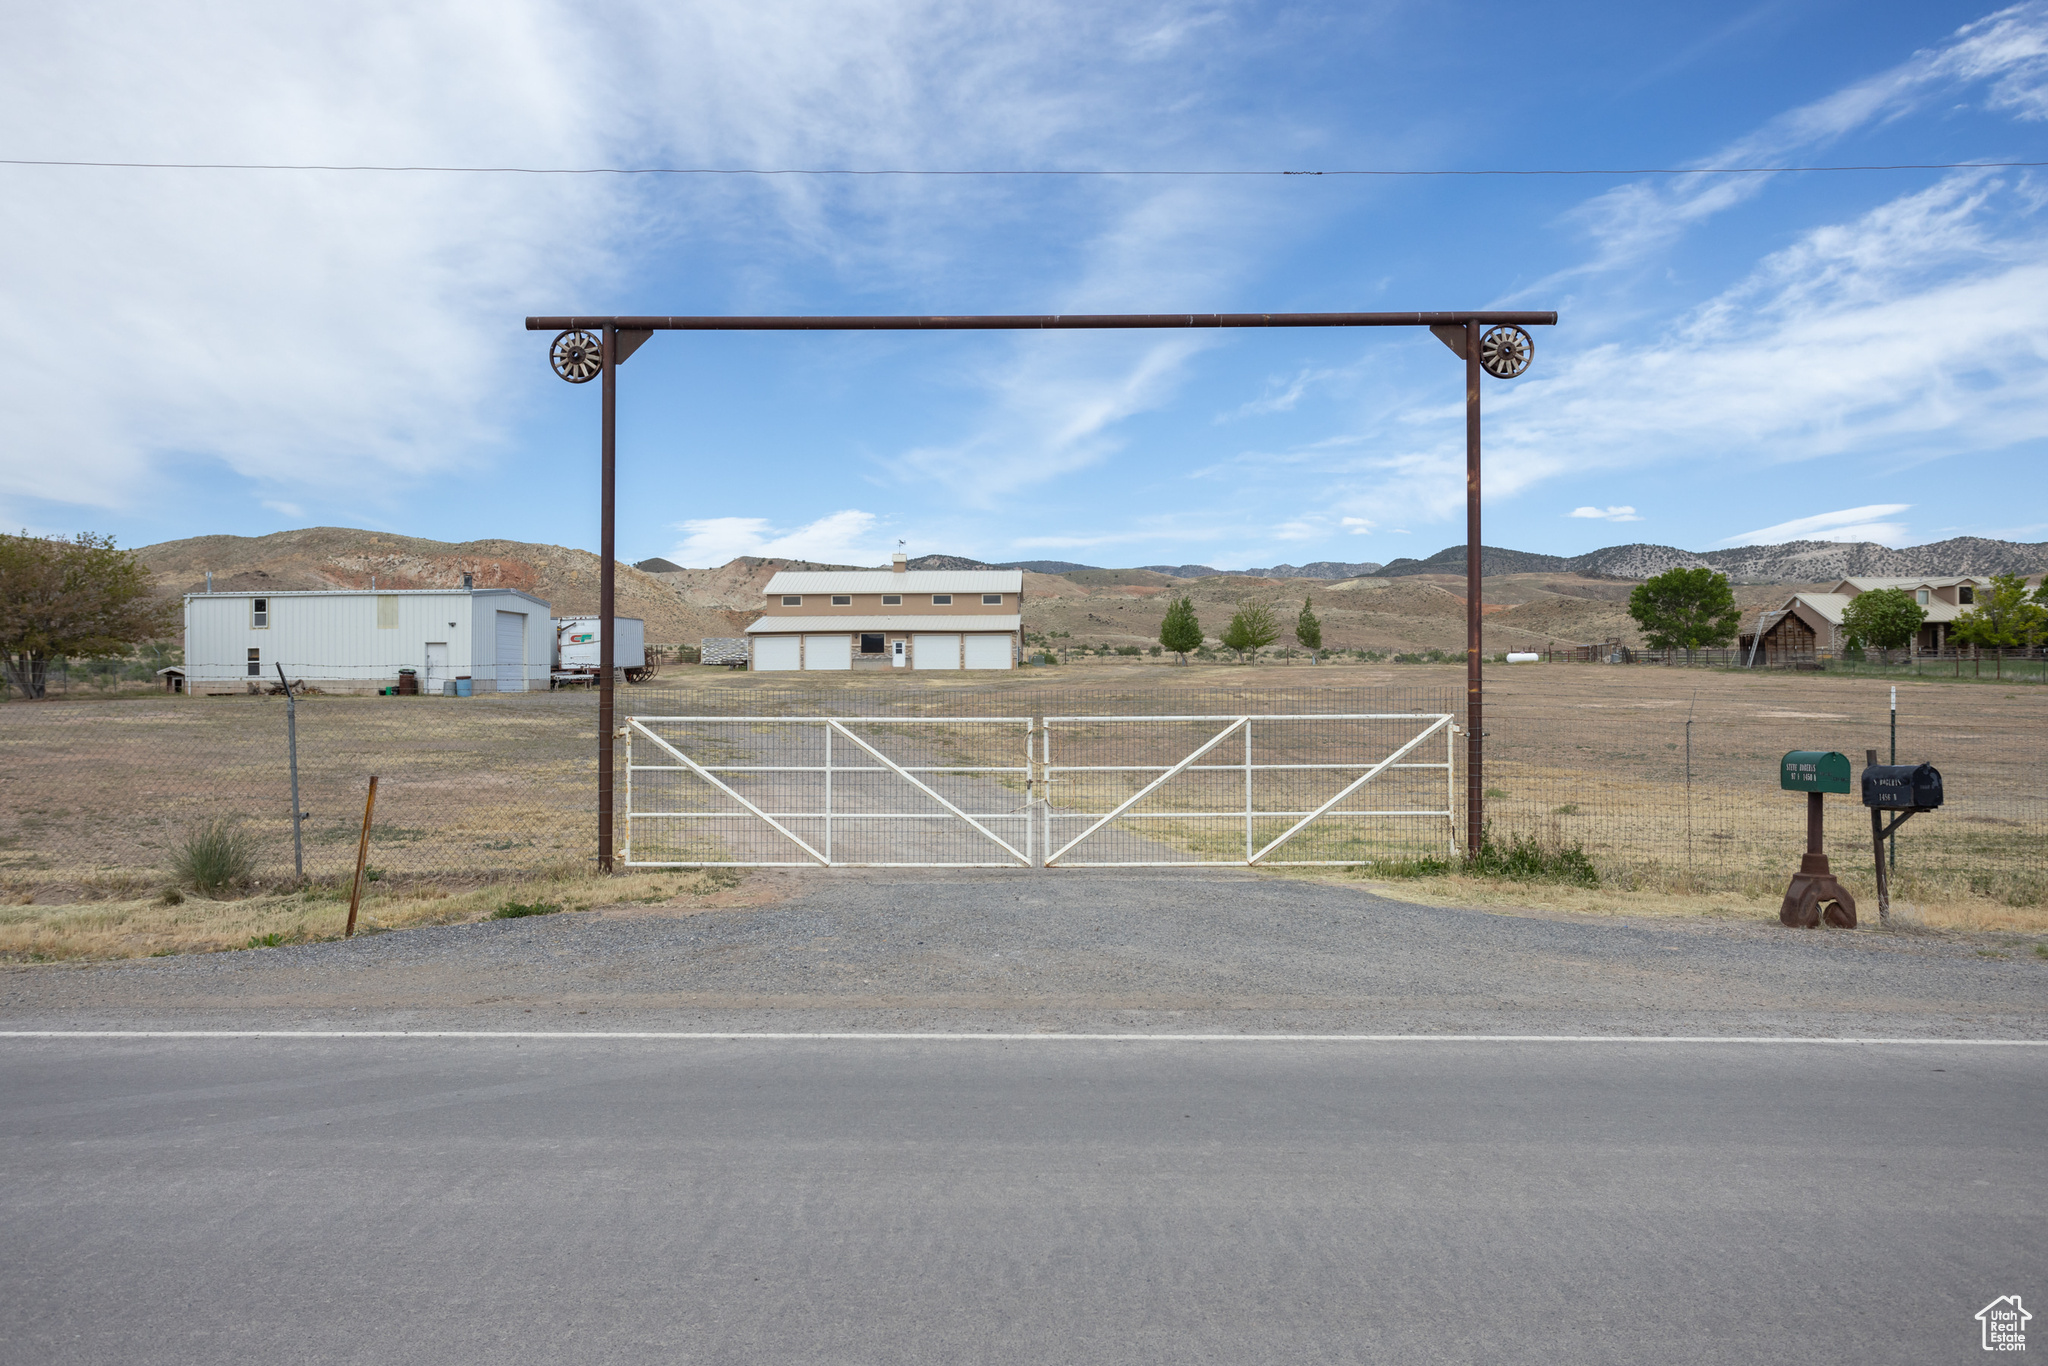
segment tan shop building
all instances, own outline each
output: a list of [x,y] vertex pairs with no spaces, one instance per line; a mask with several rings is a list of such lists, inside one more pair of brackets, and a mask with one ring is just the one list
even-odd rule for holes
[[890,570],[780,572],[766,584],[764,614],[747,628],[751,669],[758,671],[838,671],[862,669],[986,670],[1015,668],[1021,647],[1022,571],[1010,570],[910,570],[900,553]]

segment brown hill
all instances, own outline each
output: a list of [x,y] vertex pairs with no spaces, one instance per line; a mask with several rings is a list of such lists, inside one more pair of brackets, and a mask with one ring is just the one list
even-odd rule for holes
[[[506,587],[528,592],[548,602],[554,615],[594,612],[598,606],[599,556],[568,547],[495,539],[453,543],[347,528],[310,528],[258,537],[206,536],[142,547],[135,553],[154,576],[156,591],[167,596],[205,590],[205,571],[213,571],[215,589],[288,591],[370,587],[405,588],[453,588],[469,573],[477,587]],[[691,602],[657,577],[621,564],[616,577],[617,613],[644,619],[649,643],[695,643],[705,636],[736,635],[752,615]]]

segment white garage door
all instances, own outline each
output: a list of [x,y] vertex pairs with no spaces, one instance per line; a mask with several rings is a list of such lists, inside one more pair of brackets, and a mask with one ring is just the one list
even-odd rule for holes
[[969,635],[965,637],[965,667],[969,669],[1009,669],[1013,667],[1012,636],[1004,635]]
[[846,635],[805,635],[804,639],[804,669],[809,670],[849,670],[851,666],[851,637]]
[[763,636],[754,639],[752,668],[757,671],[794,671],[800,669],[799,638],[795,636]]
[[500,611],[496,615],[495,663],[496,685],[499,692],[526,691],[525,652],[525,636],[526,618],[524,614]]
[[960,637],[955,634],[918,634],[913,637],[914,650],[912,662],[915,668],[923,670],[960,668]]

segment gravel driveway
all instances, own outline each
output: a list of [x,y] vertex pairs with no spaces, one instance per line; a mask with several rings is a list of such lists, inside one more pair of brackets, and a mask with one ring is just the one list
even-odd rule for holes
[[46,965],[0,969],[0,1023],[8,1028],[243,1027],[550,1028],[1776,1034],[2048,1037],[2048,963],[2024,944],[1931,935],[1783,930],[1773,922],[1581,921],[1409,905],[1355,887],[1227,871],[815,871],[760,874],[785,895],[744,911],[624,908],[398,932],[345,942],[86,966]]

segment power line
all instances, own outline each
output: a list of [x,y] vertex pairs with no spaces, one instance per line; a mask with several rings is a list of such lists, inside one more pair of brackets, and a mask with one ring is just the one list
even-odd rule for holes
[[0,165],[102,169],[555,175],[577,176],[886,177],[1327,177],[1429,178],[1434,177],[1600,177],[1928,171],[1958,169],[2003,169],[2048,167],[2048,161],[1957,162],[1850,165],[1540,169],[872,169],[822,168],[441,166],[250,163],[189,163],[0,158]]

